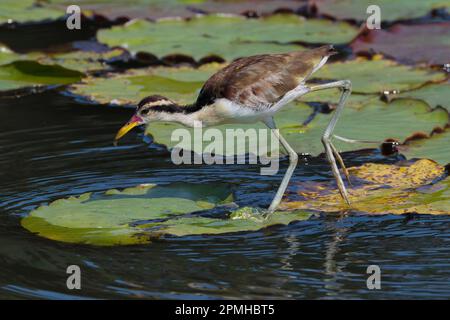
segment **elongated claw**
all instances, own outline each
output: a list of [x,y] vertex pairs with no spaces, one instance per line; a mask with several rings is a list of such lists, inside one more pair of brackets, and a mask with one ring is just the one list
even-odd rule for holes
[[337,167],[336,161],[334,157],[333,152],[331,145],[332,144],[328,141],[324,140],[323,142],[325,149],[327,158],[330,163],[332,170],[333,176],[335,177],[339,191],[342,197],[349,206],[351,205],[351,204],[349,200],[347,191],[343,182],[339,171]]
[[330,146],[341,167],[346,178],[350,186],[352,186],[352,184],[350,178],[349,173],[343,161],[343,160],[335,146],[331,143],[330,142]]

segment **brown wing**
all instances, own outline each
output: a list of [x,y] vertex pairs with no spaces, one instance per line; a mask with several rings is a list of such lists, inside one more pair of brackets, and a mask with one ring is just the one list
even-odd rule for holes
[[331,46],[325,46],[312,50],[295,52],[283,54],[268,54],[252,56],[236,60],[209,78],[203,87],[196,102],[196,106],[199,107],[213,103],[215,99],[226,98],[234,102],[250,107],[258,108],[258,106],[271,104],[276,102],[285,94],[297,86],[310,75],[314,67],[317,66],[323,57],[331,55],[335,52]]

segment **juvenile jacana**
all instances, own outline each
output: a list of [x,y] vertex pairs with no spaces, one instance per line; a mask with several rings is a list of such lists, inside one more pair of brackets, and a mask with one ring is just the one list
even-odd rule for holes
[[347,80],[335,81],[323,84],[311,85],[306,83],[313,73],[322,67],[327,61],[330,56],[337,53],[331,45],[326,45],[315,49],[281,54],[263,54],[238,59],[211,76],[203,86],[195,103],[187,106],[181,106],[166,97],[155,95],[144,98],[138,105],[136,113],[119,131],[115,138],[115,142],[134,127],[156,121],[175,122],[188,126],[194,126],[194,122],[201,122],[202,126],[210,126],[227,123],[245,123],[261,121],[270,128],[289,154],[290,164],[285,174],[268,211],[273,212],[278,206],[283,196],[298,160],[297,154],[278,131],[273,118],[274,114],[287,104],[303,95],[314,91],[332,88],[342,88],[342,95],[332,117],[322,136],[322,140],[327,158],[331,165],[332,172],[336,180],[340,193],[345,201],[349,204],[348,195],[337,166],[335,156],[347,177],[348,175],[341,157],[331,141],[336,124],[343,109],[345,102],[351,91],[351,82]]

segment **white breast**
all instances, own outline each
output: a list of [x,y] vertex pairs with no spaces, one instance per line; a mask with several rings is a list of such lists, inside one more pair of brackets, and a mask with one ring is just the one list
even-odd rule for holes
[[198,112],[197,119],[202,122],[207,126],[208,126],[226,123],[252,123],[260,121],[275,113],[268,106],[258,109],[256,109],[237,104],[225,98],[217,99],[214,104],[205,107],[200,111]]

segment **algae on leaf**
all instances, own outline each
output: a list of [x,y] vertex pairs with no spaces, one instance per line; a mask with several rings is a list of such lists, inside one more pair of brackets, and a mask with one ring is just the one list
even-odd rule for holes
[[326,212],[332,212],[344,210],[349,210],[375,214],[398,214],[411,213],[434,214],[450,214],[450,179],[446,177],[445,168],[430,160],[423,159],[413,162],[401,163],[390,165],[368,163],[358,167],[348,168],[353,185],[347,188],[351,204],[350,208],[344,203],[334,182],[318,182],[302,183],[297,186],[296,195],[286,199],[281,203],[280,210],[314,210]]

